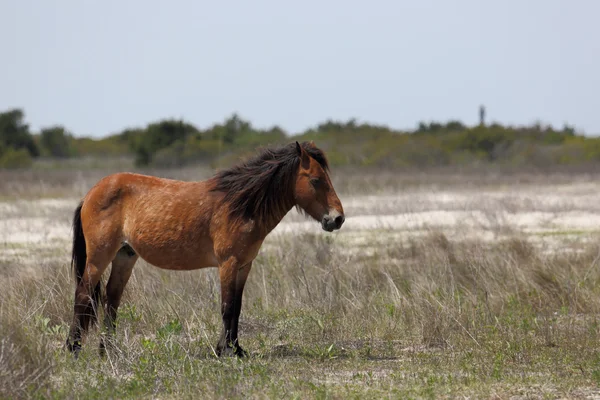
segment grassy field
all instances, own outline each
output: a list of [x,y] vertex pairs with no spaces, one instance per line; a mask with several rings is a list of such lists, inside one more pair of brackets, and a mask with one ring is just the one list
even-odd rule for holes
[[[139,260],[120,306],[115,348],[105,360],[98,357],[99,329],[91,332],[77,361],[62,349],[72,314],[74,280],[69,268],[71,216],[80,196],[111,169],[83,171],[71,170],[0,172],[0,398],[194,398],[257,398],[337,399],[360,398],[600,398],[600,173],[575,172],[543,174],[510,171],[422,171],[334,170],[333,180],[348,217],[340,232],[329,233],[292,211],[264,243],[245,289],[239,341],[251,355],[247,360],[215,357],[213,349],[220,331],[218,270],[213,269],[185,272],[162,271]],[[183,179],[203,179],[212,171],[191,169],[148,172]]]

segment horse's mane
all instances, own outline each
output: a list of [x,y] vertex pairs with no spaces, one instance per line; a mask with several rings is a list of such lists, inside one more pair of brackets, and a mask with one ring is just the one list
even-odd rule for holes
[[[211,180],[214,184],[210,191],[219,191],[225,193],[224,202],[228,203],[231,217],[235,218],[252,219],[261,224],[270,224],[273,220],[283,217],[292,206],[288,194],[294,184],[300,161],[295,142],[286,145],[262,149],[259,154],[241,163],[217,172]],[[311,143],[304,142],[299,145],[328,172],[329,167],[328,162],[323,152]]]

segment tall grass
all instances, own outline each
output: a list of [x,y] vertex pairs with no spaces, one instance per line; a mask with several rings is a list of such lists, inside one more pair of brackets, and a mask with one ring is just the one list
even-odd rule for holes
[[307,234],[274,238],[259,254],[246,287],[241,322],[240,342],[251,354],[250,360],[216,359],[213,350],[220,329],[218,276],[215,269],[184,272],[162,271],[139,261],[124,295],[113,349],[104,360],[97,357],[100,329],[91,331],[80,360],[74,361],[62,348],[72,313],[73,280],[66,263],[42,262],[35,276],[2,278],[0,297],[0,395],[5,398],[311,398],[452,397],[459,394],[483,397],[534,394],[578,396],[597,392],[600,381],[599,317],[600,305],[600,244],[590,244],[582,251],[544,252],[519,234],[498,242],[454,241],[435,229],[423,237],[371,247],[371,251],[346,245],[342,235]]
[[[68,264],[69,239],[15,244],[4,234],[6,256],[0,260],[0,398],[337,398],[550,397],[583,397],[600,394],[600,265],[600,243],[595,233],[586,232],[588,241],[560,241],[561,235],[578,236],[579,232],[553,232],[551,244],[541,248],[540,236],[527,235],[501,218],[506,213],[541,211],[555,215],[575,209],[593,212],[596,171],[519,172],[494,169],[360,170],[335,168],[332,181],[350,213],[377,214],[435,210],[471,210],[483,214],[486,231],[495,233],[492,239],[468,235],[451,236],[450,231],[481,228],[460,224],[447,231],[436,229],[401,232],[383,228],[358,238],[349,219],[341,232],[270,235],[255,262],[244,293],[240,335],[241,345],[252,354],[246,361],[215,358],[214,349],[220,330],[220,287],[216,269],[182,272],[159,270],[139,260],[124,295],[113,345],[105,360],[97,356],[101,327],[94,329],[87,338],[81,358],[75,361],[63,348],[72,315],[74,283]],[[63,202],[35,202],[42,197],[80,198],[99,178],[120,168],[99,169],[0,171],[0,211],[12,218],[37,218],[62,226],[70,221],[72,210]],[[204,168],[189,167],[170,170],[137,170],[161,176],[182,179],[204,179],[214,171]],[[543,202],[544,194],[531,196],[533,186],[553,196],[575,181],[587,183],[578,187],[574,200],[567,197],[575,192],[564,190],[564,202]],[[384,201],[351,203],[352,198],[383,193],[397,201],[388,207]],[[475,197],[443,204],[434,197],[441,190]],[[498,196],[473,195],[499,187],[516,195]]]

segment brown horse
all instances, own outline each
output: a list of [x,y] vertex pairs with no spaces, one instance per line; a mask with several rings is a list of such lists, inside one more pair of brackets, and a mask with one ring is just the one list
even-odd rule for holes
[[[218,266],[221,288],[222,332],[216,348],[216,354],[247,355],[238,342],[238,326],[244,286],[253,262],[265,238],[294,206],[299,210],[321,223],[323,229],[330,232],[341,227],[344,221],[344,210],[328,175],[329,167],[324,153],[312,143],[296,143],[264,150],[257,156],[243,163],[221,171],[206,181],[187,182],[129,173],[112,174],[100,180],[85,196],[74,212],[72,262],[76,277],[74,317],[66,344],[76,357],[81,348],[82,339],[91,324],[96,322],[100,296],[101,275],[112,261],[112,267],[105,293],[105,327],[110,334],[114,334],[117,312],[122,294],[138,257],[157,267],[170,270],[191,270]],[[100,350],[103,355],[105,344],[101,339]]]

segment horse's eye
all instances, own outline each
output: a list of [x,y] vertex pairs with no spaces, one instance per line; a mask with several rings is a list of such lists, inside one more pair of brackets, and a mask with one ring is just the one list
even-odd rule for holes
[[316,188],[318,188],[320,186],[321,182],[322,181],[318,178],[311,178],[310,181],[312,185]]

